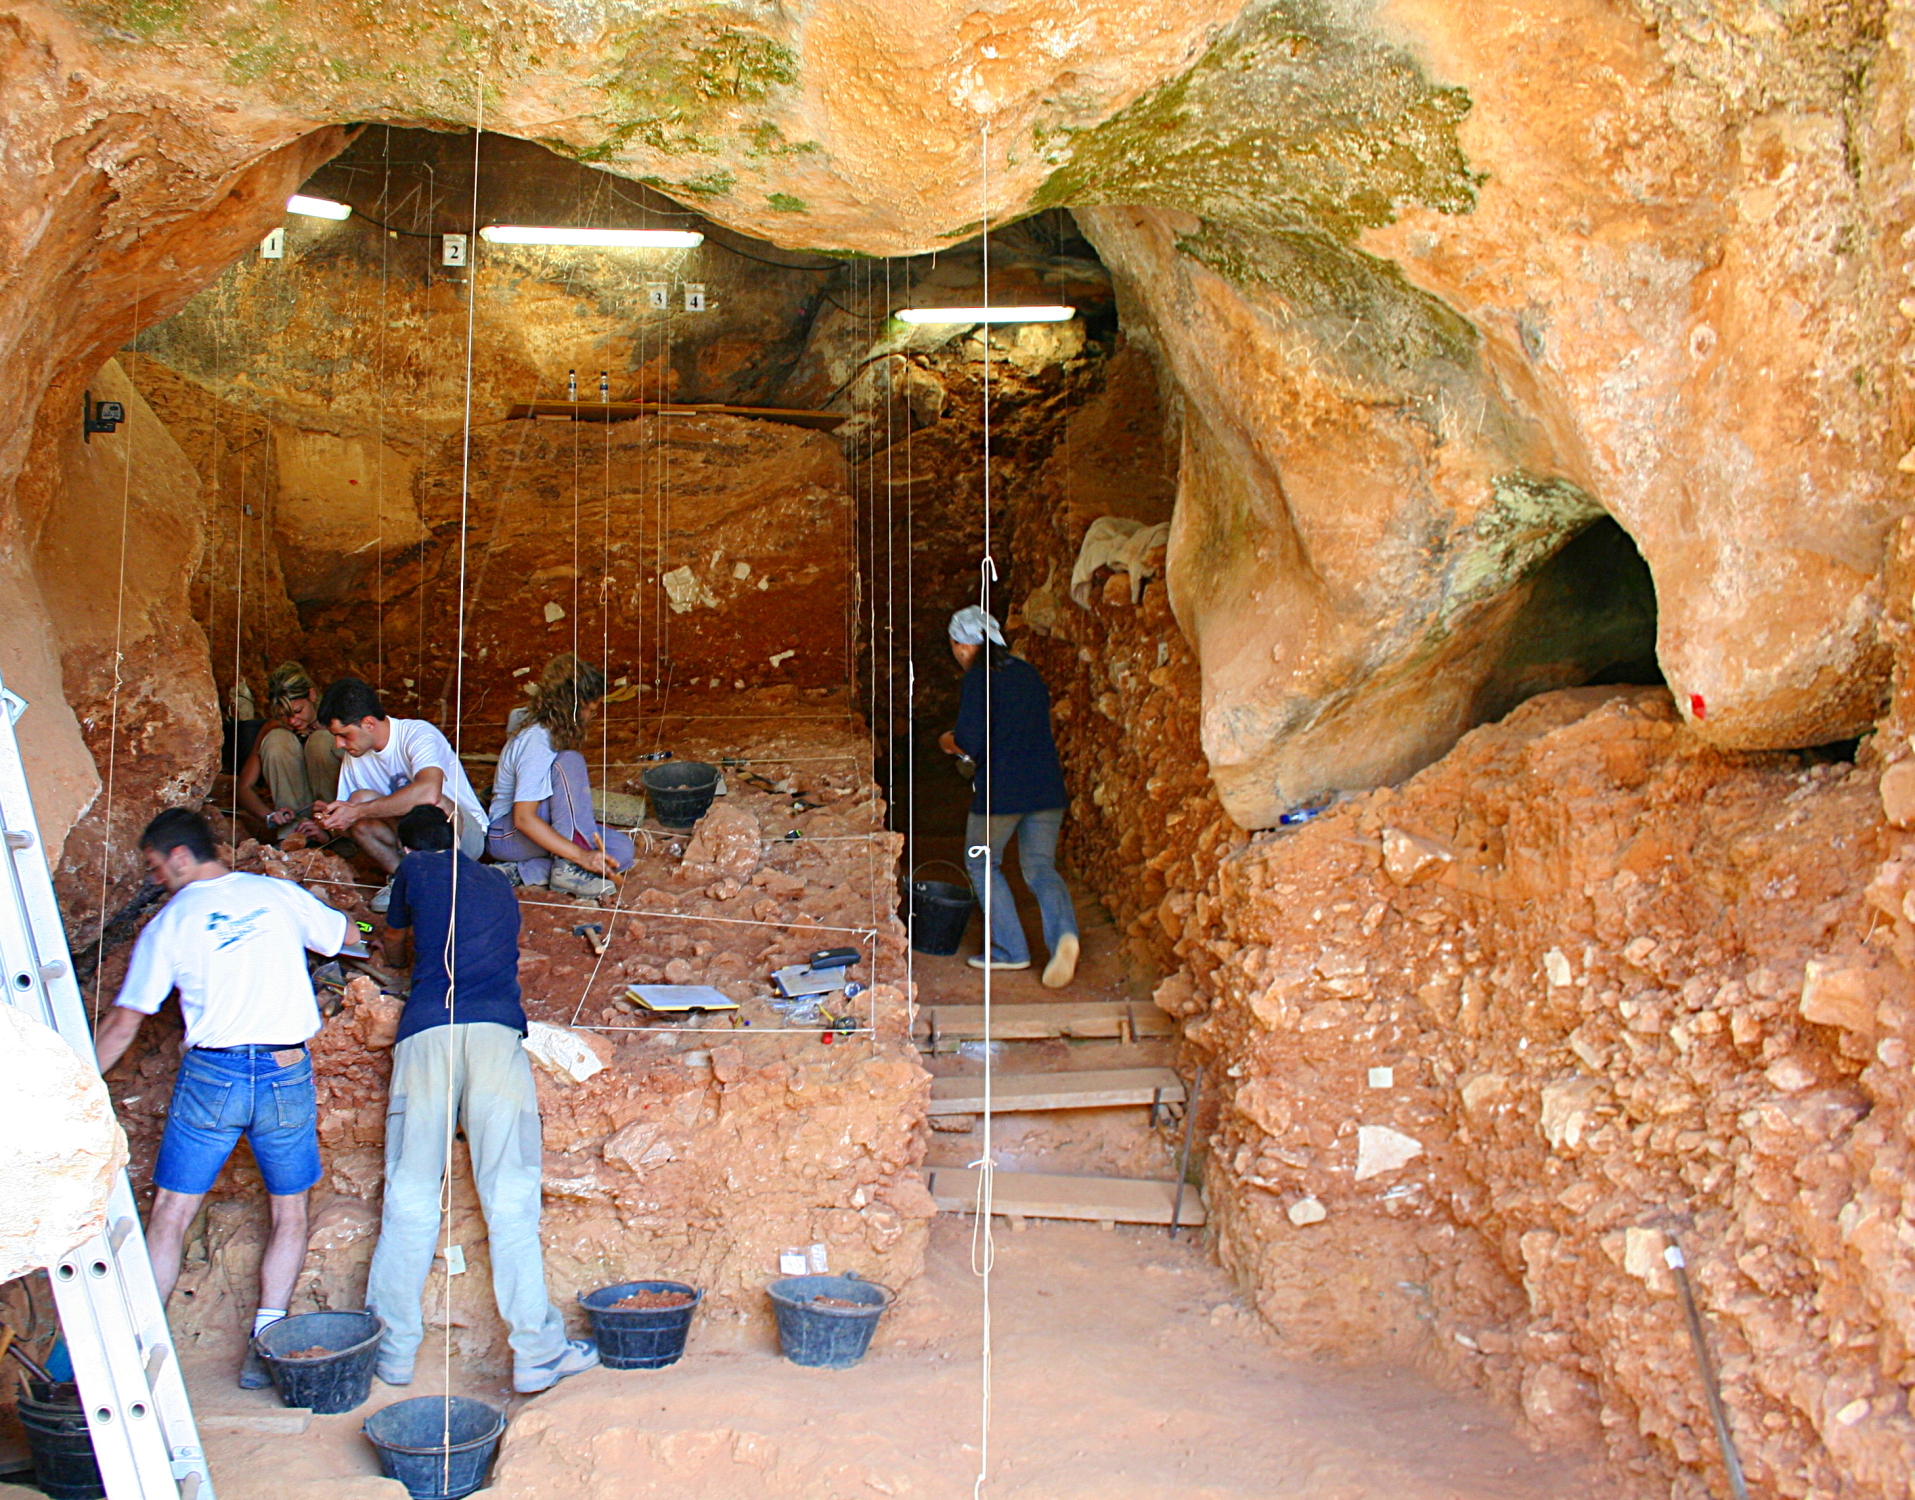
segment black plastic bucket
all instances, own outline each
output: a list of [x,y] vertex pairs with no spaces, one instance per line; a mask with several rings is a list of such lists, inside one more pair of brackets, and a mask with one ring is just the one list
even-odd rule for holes
[[719,773],[716,767],[705,763],[689,761],[676,761],[644,769],[641,778],[657,820],[668,828],[690,829],[709,808],[714,796]]
[[[657,1369],[673,1364],[682,1356],[692,1318],[703,1293],[687,1284],[671,1281],[654,1280],[623,1283],[580,1294],[577,1300],[589,1316],[602,1365],[613,1370]],[[681,1307],[620,1309],[611,1305],[639,1292],[666,1292],[687,1294],[691,1300]]]
[[410,1398],[385,1407],[366,1419],[361,1428],[376,1450],[384,1476],[402,1483],[413,1500],[455,1500],[480,1488],[507,1422],[504,1415],[489,1405],[466,1397],[426,1397]]
[[[266,1364],[285,1406],[310,1408],[315,1414],[337,1414],[352,1410],[368,1400],[377,1350],[385,1325],[375,1314],[364,1311],[334,1311],[297,1314],[278,1320],[253,1337],[253,1345]],[[329,1354],[291,1358],[294,1352],[323,1347]]]
[[[857,1364],[866,1352],[880,1318],[895,1299],[891,1290],[848,1273],[840,1276],[815,1275],[787,1278],[771,1283],[767,1290],[774,1304],[782,1354],[796,1365],[843,1370]],[[850,1308],[817,1304],[819,1296],[856,1304]]]
[[55,1500],[99,1500],[106,1492],[94,1453],[86,1417],[70,1385],[49,1388],[36,1380],[34,1395],[21,1392],[16,1412],[28,1438],[36,1484]]
[[919,953],[934,956],[956,955],[976,901],[969,887],[940,881],[912,880],[910,886],[911,946]]

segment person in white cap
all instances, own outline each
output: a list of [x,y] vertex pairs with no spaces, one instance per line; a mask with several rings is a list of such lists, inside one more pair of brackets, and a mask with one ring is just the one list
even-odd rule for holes
[[957,727],[941,736],[940,747],[948,754],[964,753],[977,763],[974,798],[966,826],[966,869],[980,902],[990,881],[991,917],[986,953],[967,960],[975,968],[1019,970],[1030,967],[1030,950],[1001,864],[1012,835],[1017,837],[1020,869],[1038,904],[1049,958],[1041,977],[1045,987],[1060,988],[1072,981],[1081,945],[1070,892],[1056,869],[1055,856],[1068,798],[1052,731],[1048,689],[1034,667],[1009,651],[997,620],[974,605],[953,614],[948,628],[953,654],[964,671]]

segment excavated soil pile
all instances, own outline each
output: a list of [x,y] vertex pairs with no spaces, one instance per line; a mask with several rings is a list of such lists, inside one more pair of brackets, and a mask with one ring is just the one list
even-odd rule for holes
[[[916,1172],[927,1078],[910,1043],[903,932],[894,915],[898,837],[882,832],[883,802],[869,776],[870,743],[828,697],[790,702],[730,694],[641,727],[645,750],[661,738],[687,758],[734,761],[728,791],[690,840],[647,825],[620,897],[597,906],[533,887],[522,890],[521,979],[528,1018],[558,1031],[534,1052],[546,1148],[545,1262],[554,1299],[569,1308],[576,1293],[624,1281],[670,1278],[704,1289],[704,1317],[770,1323],[759,1291],[783,1249],[823,1244],[833,1265],[898,1287],[919,1275],[932,1205]],[[369,979],[354,979],[313,1047],[326,1178],[315,1194],[312,1251],[294,1307],[358,1307],[377,1230],[387,1078],[397,1004]],[[184,1337],[234,1339],[250,1306],[263,1226],[257,1174],[244,1150],[236,1154],[191,1241],[174,1323]],[[818,1024],[791,1023],[771,1005],[770,971],[839,944],[860,947],[854,1034],[825,1043]],[[132,1143],[135,1183],[148,1180],[178,1055],[178,1030],[151,1027],[114,1089]],[[362,917],[373,886],[330,853],[263,850],[249,842],[240,848],[240,866],[291,879]],[[500,1365],[506,1350],[481,1276],[453,1283],[454,1352],[480,1370]],[[711,984],[739,1004],[735,1022],[722,1013],[679,1022],[647,1012],[624,997],[627,984]],[[483,1225],[461,1147],[456,1162],[452,1234],[475,1271],[486,1270]],[[637,787],[638,725],[613,724],[607,754],[613,787]],[[603,924],[609,948],[601,960],[572,928],[589,921]],[[434,1273],[427,1306],[443,1307],[442,1271]],[[774,794],[745,779],[746,770],[791,790]],[[128,950],[108,961],[109,999]]]

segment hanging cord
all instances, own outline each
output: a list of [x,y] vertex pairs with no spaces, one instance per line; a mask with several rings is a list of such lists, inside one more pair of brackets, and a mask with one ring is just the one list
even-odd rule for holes
[[[450,853],[450,904],[442,959],[447,981],[446,1000],[449,1041],[447,1055],[441,1210],[447,1260],[443,1303],[445,1336],[442,1350],[444,1405],[442,1480],[449,1492],[451,1386],[450,1369],[453,1328],[453,1156],[456,1121],[454,1074],[462,1059],[456,1044],[456,955],[463,807],[453,824],[453,844]],[[473,379],[478,263],[475,258],[467,267],[467,303],[460,503],[459,555],[453,732],[453,750],[456,765],[463,740],[463,684],[466,631],[467,539],[472,445]],[[480,168],[486,79],[479,75],[475,115],[469,244],[478,245]]]
[[[96,1033],[100,1022],[103,979],[102,971],[108,925],[107,905],[115,806],[119,709],[123,675],[123,635],[131,485],[133,467],[135,423],[127,422],[124,440],[122,498],[113,663],[104,817],[100,861],[99,929],[95,944],[93,1022]],[[134,327],[138,328],[140,291],[136,283],[134,302]],[[237,747],[237,725],[235,729],[235,751]]]
[[[386,382],[386,351],[390,320],[389,299],[390,234],[380,236],[380,317],[375,378],[377,451],[375,485],[376,527],[375,550],[375,600],[376,618],[374,684],[382,695],[385,690],[385,604],[386,600],[384,516]],[[386,126],[383,147],[383,174],[380,195],[380,213],[389,213],[391,125]],[[323,725],[315,731],[325,733]]]
[[[992,1335],[991,1278],[995,1256],[993,1223],[994,1185],[993,937],[993,893],[995,885],[990,828],[992,801],[992,675],[988,634],[979,651],[983,659],[985,840],[966,851],[972,860],[982,860],[984,950],[982,1050],[983,1054],[982,1150],[976,1165],[978,1180],[973,1226],[972,1267],[981,1282],[982,1325],[981,1338],[979,1467],[974,1484],[973,1497],[981,1496],[988,1477],[992,1408]],[[983,463],[983,554],[979,566],[979,600],[986,617],[991,613],[991,586],[997,575],[991,552],[991,324],[983,324],[982,441]],[[989,245],[988,124],[980,124],[983,306],[990,308]]]

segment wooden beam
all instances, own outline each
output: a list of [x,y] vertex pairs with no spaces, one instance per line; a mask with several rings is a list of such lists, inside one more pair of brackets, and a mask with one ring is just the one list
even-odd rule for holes
[[683,416],[725,415],[757,419],[831,432],[848,420],[849,413],[813,410],[738,406],[715,403],[595,402],[538,401],[511,404],[508,409],[508,420],[539,418],[597,422],[629,420],[644,415]]
[[[995,1111],[1044,1111],[1181,1102],[1185,1096],[1184,1086],[1172,1068],[1156,1067],[1064,1073],[995,1075],[992,1104]],[[980,1076],[934,1078],[932,1082],[929,1115],[977,1114],[983,1107],[983,1081]]]
[[[1104,1222],[1170,1224],[1177,1184],[1169,1181],[996,1171],[993,1178],[993,1212],[1010,1216]],[[937,1167],[927,1173],[927,1186],[940,1211],[969,1212],[976,1208],[978,1171],[969,1168]],[[1205,1210],[1197,1192],[1185,1190],[1179,1223],[1187,1227],[1205,1223]]]
[[[1037,1040],[1062,1037],[1082,1039],[1134,1039],[1142,1037],[1170,1037],[1176,1034],[1177,1022],[1152,1004],[1119,1002],[1066,1002],[1062,1003],[1008,1003],[993,1006],[992,1035],[995,1040]],[[921,1008],[916,1023],[920,1036],[936,1038],[939,1051],[959,1041],[980,1039],[983,1034],[983,1006],[942,1005]]]

